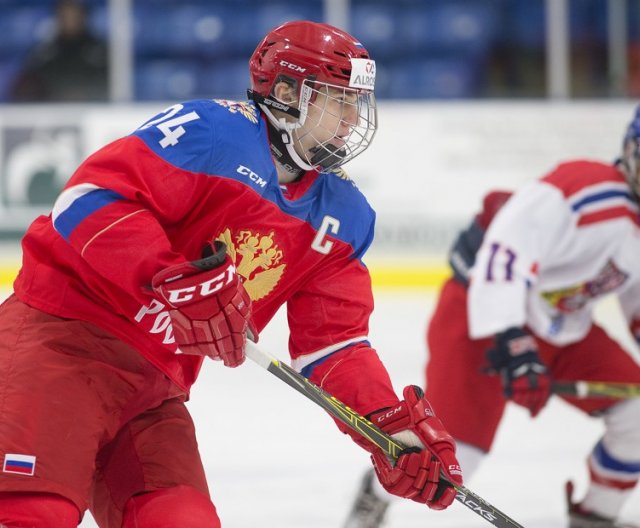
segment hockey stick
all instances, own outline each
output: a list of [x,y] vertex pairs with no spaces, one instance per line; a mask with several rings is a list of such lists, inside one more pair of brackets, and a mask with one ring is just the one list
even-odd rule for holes
[[575,396],[581,399],[592,398],[628,399],[633,398],[640,397],[640,384],[591,381],[558,381],[552,383],[552,392],[561,395]]
[[[360,434],[365,438],[378,447],[391,458],[397,459],[405,448],[403,444],[386,433],[364,417],[356,412],[297,372],[291,367],[266,353],[251,341],[247,341],[246,354],[250,359],[321,407],[333,417]],[[514,520],[465,487],[449,482],[457,490],[456,499],[472,511],[498,528],[525,528]]]

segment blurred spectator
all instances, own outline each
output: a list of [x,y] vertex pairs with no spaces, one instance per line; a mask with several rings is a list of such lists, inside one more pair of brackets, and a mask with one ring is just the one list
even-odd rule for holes
[[87,14],[85,6],[78,0],[59,0],[56,5],[56,30],[51,39],[36,46],[27,58],[24,68],[18,75],[10,96],[13,101],[29,102],[62,101],[66,102],[89,101],[103,101],[107,99],[107,51],[106,44],[91,33],[87,25]]

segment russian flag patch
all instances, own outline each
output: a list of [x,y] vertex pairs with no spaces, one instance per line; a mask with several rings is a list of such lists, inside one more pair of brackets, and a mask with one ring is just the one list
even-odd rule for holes
[[7,453],[4,458],[3,471],[5,473],[12,473],[33,476],[35,471],[36,460],[36,456],[17,454],[11,454]]

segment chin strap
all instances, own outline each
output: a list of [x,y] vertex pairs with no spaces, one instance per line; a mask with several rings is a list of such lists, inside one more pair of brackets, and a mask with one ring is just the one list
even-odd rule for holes
[[[291,138],[289,134],[286,130],[282,130],[275,126],[270,119],[267,119],[267,125],[271,152],[276,161],[296,177],[300,176],[304,170],[311,170],[301,166],[291,155],[291,150],[295,152],[291,147]],[[297,159],[300,157],[296,155]]]
[[[305,162],[297,153],[294,148],[292,139],[289,133],[288,135],[289,141],[285,145],[286,150],[289,157],[294,162],[296,166],[305,171],[316,170],[318,167]],[[284,134],[281,135],[284,136]]]
[[[307,164],[294,149],[292,133],[303,124],[300,122],[301,112],[297,109],[269,97],[265,97],[252,90],[247,90],[249,99],[254,101],[268,118],[269,132],[272,153],[281,164],[286,167],[296,167],[303,171],[318,170],[333,165],[341,161],[346,156],[346,149],[329,144],[318,146],[311,150],[312,157]],[[279,110],[299,120],[294,123],[288,122],[283,118],[277,119],[271,109]]]
[[276,109],[298,119],[300,118],[301,114],[299,110],[269,97],[265,97],[252,90],[248,90],[247,93],[249,99],[254,101],[258,105],[262,112],[266,115],[269,129],[269,137],[272,152],[277,161],[285,167],[304,171],[315,170],[316,166],[310,164],[304,161],[294,149],[292,134],[294,130],[301,126],[300,120],[294,123],[288,122],[283,118],[277,119],[271,110]]

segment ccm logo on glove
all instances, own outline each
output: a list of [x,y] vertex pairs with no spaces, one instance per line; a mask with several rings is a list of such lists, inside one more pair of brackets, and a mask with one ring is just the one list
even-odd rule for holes
[[390,410],[385,412],[381,415],[377,416],[374,418],[376,423],[379,423],[385,421],[393,416],[397,413],[404,410],[402,405],[394,408]]
[[178,280],[184,276],[180,275],[168,280],[165,290],[168,295],[167,300],[170,304],[177,304],[194,300],[195,296],[205,297],[219,291],[226,285],[231,283],[236,273],[235,267],[231,266],[218,275],[208,280],[196,285],[187,288],[171,289],[169,284],[173,280]]
[[[390,410],[385,412],[381,415],[375,416],[374,419],[377,424],[382,423],[380,422],[385,422],[396,414],[400,412],[405,412],[404,403]],[[424,407],[424,415],[427,417],[436,416],[433,412],[430,407]]]

